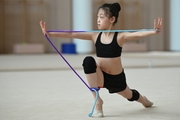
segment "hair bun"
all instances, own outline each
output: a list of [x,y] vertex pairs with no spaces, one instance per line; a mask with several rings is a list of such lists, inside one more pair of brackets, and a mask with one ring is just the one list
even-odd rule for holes
[[113,9],[118,12],[122,11],[121,10],[121,7],[119,3],[113,3],[111,7]]

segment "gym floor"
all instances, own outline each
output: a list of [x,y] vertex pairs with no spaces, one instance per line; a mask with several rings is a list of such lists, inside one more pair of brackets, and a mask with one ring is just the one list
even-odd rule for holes
[[[95,120],[99,118],[91,118],[87,116],[91,111],[93,103],[94,103],[92,95],[86,87],[61,58],[58,54],[45,54],[35,55],[0,55],[0,120],[88,120],[92,119]],[[144,95],[154,103],[154,106],[150,108],[145,108],[140,104],[136,102],[130,102],[116,94],[109,94],[106,89],[101,89],[100,94],[104,102],[103,111],[104,109],[104,116],[103,120],[170,120],[180,120],[180,99],[179,95],[180,89],[180,52],[144,52],[142,53],[122,53],[122,60],[127,78],[127,82],[130,87],[138,90],[142,94]],[[67,60],[82,78],[86,81],[81,65],[83,58],[88,55],[81,54],[83,55],[64,55]]]

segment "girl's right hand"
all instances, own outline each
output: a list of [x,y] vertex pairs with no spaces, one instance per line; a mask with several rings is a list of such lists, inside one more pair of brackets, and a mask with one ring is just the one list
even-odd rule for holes
[[40,21],[40,26],[44,35],[48,35],[48,32],[46,30],[46,23],[42,21]]

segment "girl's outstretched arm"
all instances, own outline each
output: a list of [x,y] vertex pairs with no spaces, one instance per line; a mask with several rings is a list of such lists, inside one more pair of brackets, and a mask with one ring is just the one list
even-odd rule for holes
[[43,34],[45,34],[49,36],[55,37],[66,38],[74,38],[86,40],[93,40],[93,38],[94,34],[90,33],[80,32],[47,32],[46,25],[46,23],[42,21],[40,21],[40,26],[42,30]]
[[122,34],[121,38],[122,38],[124,42],[130,40],[135,40],[140,39],[140,38],[149,36],[158,34],[162,32],[162,27],[163,19],[162,18],[158,18],[158,20],[157,22],[155,18],[154,23],[154,31],[146,31],[140,32],[126,33],[122,33],[121,36]]

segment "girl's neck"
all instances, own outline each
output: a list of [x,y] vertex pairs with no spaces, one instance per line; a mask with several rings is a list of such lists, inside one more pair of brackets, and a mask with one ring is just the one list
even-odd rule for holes
[[[111,32],[104,32],[104,35],[108,37],[109,36],[113,33]],[[106,29],[107,31],[110,30],[114,30],[115,29],[113,25],[108,28],[110,29]]]

